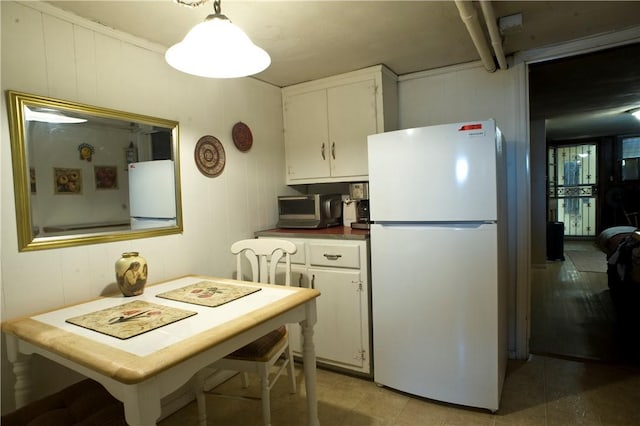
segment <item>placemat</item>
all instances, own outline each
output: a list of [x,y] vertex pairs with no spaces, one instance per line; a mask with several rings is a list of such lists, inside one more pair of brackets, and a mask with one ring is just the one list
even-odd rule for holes
[[137,300],[113,307],[68,319],[66,322],[117,338],[124,340],[186,318],[198,313]]
[[218,283],[210,281],[203,281],[177,289],[156,295],[158,297],[189,303],[211,307],[216,307],[261,290],[260,288]]

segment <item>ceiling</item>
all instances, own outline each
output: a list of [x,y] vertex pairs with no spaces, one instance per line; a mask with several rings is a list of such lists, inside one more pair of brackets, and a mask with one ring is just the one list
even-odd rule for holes
[[640,134],[640,122],[627,111],[634,107],[640,107],[640,43],[637,43],[588,54],[530,65],[529,70],[530,100],[530,114],[532,119],[546,119],[547,140],[559,141],[609,135]]
[[[222,12],[245,31],[253,41],[271,55],[272,63],[269,68],[254,77],[281,87],[355,70],[382,63],[399,75],[480,60],[454,1],[318,1],[222,0]],[[507,55],[523,51],[632,27],[640,26],[640,1],[493,1],[496,18],[522,13],[522,27],[506,30],[503,35],[503,48]],[[179,42],[191,27],[204,20],[213,10],[213,1],[196,8],[188,8],[167,0],[147,0],[143,1],[51,1],[47,3],[99,23],[167,47]],[[625,93],[613,97],[619,110],[620,104],[640,106],[640,91],[636,85],[640,79],[640,67],[634,66],[635,75],[612,85],[610,80],[606,89],[611,95],[617,90]],[[558,91],[544,93],[551,99],[539,104],[553,106],[546,117],[554,119],[583,112],[583,103],[560,102],[554,99]],[[590,79],[589,85],[599,85],[595,73],[582,69]],[[610,109],[614,100],[606,98],[602,108]],[[564,98],[573,99],[585,93],[567,94]],[[481,22],[482,13],[474,1]],[[635,91],[629,90],[629,78]],[[590,105],[590,110],[598,109],[598,105]],[[556,129],[562,127],[562,123],[554,123]],[[544,116],[548,112],[537,110]],[[563,105],[572,110],[564,110]]]

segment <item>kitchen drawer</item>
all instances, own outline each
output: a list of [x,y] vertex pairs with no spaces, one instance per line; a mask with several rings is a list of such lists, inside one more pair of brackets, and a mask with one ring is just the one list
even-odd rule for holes
[[347,268],[360,268],[360,247],[357,245],[348,245],[320,244],[310,243],[309,245],[310,265]]

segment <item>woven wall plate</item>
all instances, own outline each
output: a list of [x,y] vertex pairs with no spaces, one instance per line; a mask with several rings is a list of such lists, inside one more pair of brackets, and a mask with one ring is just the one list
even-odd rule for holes
[[235,145],[241,152],[245,152],[249,150],[252,146],[253,139],[252,134],[250,128],[246,124],[242,122],[238,122],[233,126],[232,133],[232,138]]
[[221,174],[225,166],[226,161],[226,157],[224,149],[220,141],[213,136],[207,135],[199,139],[196,145],[194,155],[196,164],[201,173],[209,177],[215,177]]

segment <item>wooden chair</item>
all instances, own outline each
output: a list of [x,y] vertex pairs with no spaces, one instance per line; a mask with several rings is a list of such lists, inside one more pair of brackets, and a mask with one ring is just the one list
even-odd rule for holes
[[624,208],[623,210],[624,214],[629,224],[630,225],[635,227],[638,228],[640,227],[640,212],[627,212]]
[[[261,399],[264,425],[270,425],[270,390],[287,367],[289,376],[291,393],[296,393],[296,386],[292,350],[289,345],[288,330],[285,325],[239,349],[211,365],[214,369],[237,371],[242,373],[243,387],[248,387],[248,378],[247,373],[257,373],[261,380],[261,398],[228,396],[233,398],[248,399]],[[291,279],[291,255],[297,251],[296,245],[289,241],[276,239],[248,239],[235,242],[231,247],[231,252],[237,256],[237,279],[243,279],[242,266],[244,259],[248,259],[251,269],[251,280],[256,282],[276,284],[276,270],[280,261],[284,256],[284,285],[289,286]],[[206,426],[206,411],[204,393],[220,396],[226,396],[214,392],[204,391],[204,372],[197,374],[198,391],[196,395],[198,407],[200,425]],[[273,376],[270,370],[283,355],[284,359]]]

